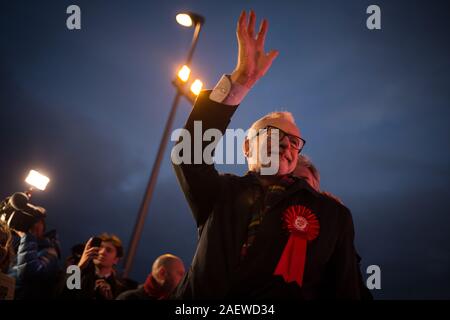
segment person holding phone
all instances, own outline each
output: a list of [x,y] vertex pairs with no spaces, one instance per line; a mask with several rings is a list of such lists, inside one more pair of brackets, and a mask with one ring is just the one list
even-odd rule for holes
[[105,233],[97,237],[90,238],[87,242],[78,264],[81,271],[81,289],[77,290],[69,290],[65,285],[61,297],[63,298],[84,299],[107,300],[113,300],[123,291],[131,289],[118,276],[115,267],[123,256],[123,248],[121,240],[116,236]]

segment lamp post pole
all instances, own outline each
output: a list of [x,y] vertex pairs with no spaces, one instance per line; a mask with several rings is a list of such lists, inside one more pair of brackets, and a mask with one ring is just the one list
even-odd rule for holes
[[[183,94],[181,90],[177,87],[177,91],[172,104],[168,119],[165,126],[162,138],[160,142],[157,154],[145,192],[143,199],[141,203],[137,219],[134,228],[125,261],[123,276],[127,278],[131,271],[138,244],[142,233],[148,211],[156,184],[161,164],[169,139],[171,130],[176,113],[179,102]],[[187,56],[186,65],[190,64],[197,44],[203,20],[196,22],[190,49]]]

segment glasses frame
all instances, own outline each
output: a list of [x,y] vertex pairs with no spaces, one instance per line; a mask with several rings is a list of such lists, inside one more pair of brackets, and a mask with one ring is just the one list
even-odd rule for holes
[[[288,136],[289,144],[293,149],[298,150],[298,154],[300,154],[304,147],[306,143],[306,139],[305,141],[303,138],[290,134],[279,128],[275,126],[269,125],[259,130],[258,131],[253,137],[249,138],[252,139],[259,136],[263,131],[267,132],[269,128],[277,129],[281,133],[279,139],[280,142],[285,136]],[[293,137],[301,140],[303,143],[301,147],[302,148],[297,149],[297,148],[292,146],[291,141],[289,138],[289,137]]]

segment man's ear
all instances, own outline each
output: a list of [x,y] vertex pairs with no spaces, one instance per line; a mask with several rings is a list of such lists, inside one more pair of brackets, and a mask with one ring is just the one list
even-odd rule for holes
[[245,156],[247,158],[251,156],[250,151],[250,142],[248,138],[246,137],[242,145],[242,149]]

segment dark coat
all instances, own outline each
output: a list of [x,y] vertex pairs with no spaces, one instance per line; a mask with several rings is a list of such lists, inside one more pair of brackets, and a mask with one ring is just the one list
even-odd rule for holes
[[[219,174],[213,165],[203,163],[174,165],[179,182],[190,206],[199,231],[199,238],[196,252],[190,268],[174,294],[174,298],[189,299],[251,298],[256,299],[266,298],[297,299],[305,300],[329,298],[348,299],[360,299],[362,282],[354,244],[354,231],[351,213],[346,207],[327,197],[314,191],[304,180],[297,179],[271,207],[265,215],[257,233],[255,241],[245,260],[240,260],[240,250],[247,237],[248,225],[262,187],[256,174],[248,174],[242,177],[228,174]],[[299,204],[310,208],[319,220],[320,226],[319,236],[307,245],[307,255],[302,288],[295,283],[285,283],[281,276],[272,276],[289,236],[288,232],[282,226],[282,214],[287,207],[295,204]],[[202,130],[217,127],[223,134],[238,106],[228,106],[209,100],[210,91],[203,91],[198,98],[185,126],[194,138],[194,121],[202,121]]]
[[81,270],[81,289],[75,289],[69,290],[66,285],[69,275],[65,275],[59,285],[59,292],[55,298],[67,300],[106,300],[95,287],[96,280],[103,279],[111,286],[112,296],[113,300],[120,294],[125,291],[131,289],[131,288],[127,286],[126,282],[121,279],[114,274],[112,274],[106,278],[101,278],[95,273],[95,264],[91,261],[86,268]]
[[146,293],[144,288],[143,285],[142,285],[137,288],[138,289],[128,290],[123,292],[115,299],[118,300],[152,300],[156,301],[159,299],[156,297],[150,296],[150,295]]
[[32,300],[39,299],[39,300],[52,298],[53,293],[57,285],[60,268],[59,261],[59,242],[58,238],[54,232],[49,232],[44,238],[38,239],[30,233],[21,238],[15,235],[15,245],[17,254],[15,263],[13,263],[10,273],[16,280],[15,299],[27,299]]

